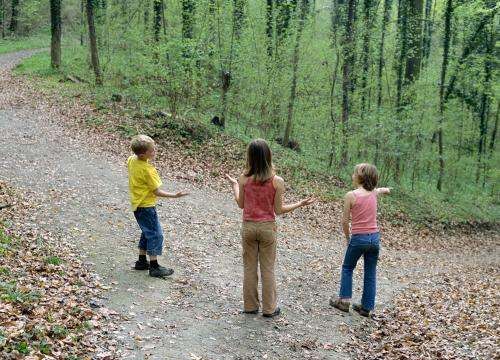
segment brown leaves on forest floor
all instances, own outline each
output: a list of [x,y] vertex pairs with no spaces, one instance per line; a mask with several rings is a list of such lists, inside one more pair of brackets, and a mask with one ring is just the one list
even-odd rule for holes
[[36,210],[32,200],[24,193],[22,197],[3,182],[0,182],[0,202],[13,205],[0,211],[0,359],[15,359],[23,357],[30,360],[41,359],[89,359],[94,357],[111,359],[116,344],[106,336],[111,329],[113,319],[117,314],[101,306],[98,299],[102,291],[102,286],[97,279],[79,259],[74,248],[65,241],[39,229],[26,221],[27,215]]
[[449,273],[438,275],[429,280],[426,286],[412,286],[395,297],[393,307],[383,310],[373,321],[367,320],[362,324],[350,330],[353,341],[347,345],[348,350],[358,359],[498,359],[500,355],[499,347],[500,329],[499,324],[499,273],[496,265],[476,265],[465,267],[454,266]]
[[[110,100],[109,108],[97,108],[91,104],[91,99],[86,99],[77,91],[72,98],[55,88],[42,89],[34,81],[24,77],[14,77],[8,73],[2,73],[0,85],[0,107],[17,107],[23,105],[34,107],[46,113],[49,118],[60,124],[64,123],[68,129],[68,136],[86,140],[89,149],[108,157],[113,156],[116,161],[124,162],[130,152],[130,131],[154,134],[157,130],[156,126],[157,120],[149,118],[131,119],[124,109]],[[162,177],[187,181],[200,188],[209,188],[229,193],[230,188],[225,177],[226,172],[235,176],[243,170],[245,158],[245,144],[223,133],[215,132],[213,136],[201,142],[166,136],[160,136],[155,139],[159,145],[155,163]],[[435,249],[448,249],[460,246],[475,248],[491,238],[490,234],[495,234],[499,229],[483,229],[475,236],[463,236],[466,229],[462,228],[454,232],[428,228],[418,229],[401,213],[397,226],[380,214],[380,223],[383,235],[383,241],[386,246],[397,249],[421,250],[426,248]],[[302,209],[299,213],[286,214],[320,233],[330,233],[334,236],[343,237],[340,224],[343,202],[342,198],[328,201],[319,201],[312,206]],[[326,182],[343,186],[335,177],[320,178],[308,175],[305,168],[281,168],[278,160],[275,165],[278,173],[288,181],[291,175],[290,171],[302,174],[307,180],[307,187],[303,184],[294,188],[288,187],[286,195],[288,201],[295,201],[303,197],[318,193]],[[443,241],[443,236],[452,237],[454,241]],[[19,91],[6,91],[14,88]]]

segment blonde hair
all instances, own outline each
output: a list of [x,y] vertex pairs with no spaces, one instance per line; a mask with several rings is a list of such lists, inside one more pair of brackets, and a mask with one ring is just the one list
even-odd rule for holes
[[363,163],[355,165],[354,172],[357,182],[366,190],[371,191],[376,188],[378,181],[378,173],[377,169],[374,165],[366,163]]
[[135,155],[141,155],[145,153],[145,152],[153,147],[155,143],[153,139],[150,137],[146,135],[137,135],[132,138],[131,143],[131,148]]

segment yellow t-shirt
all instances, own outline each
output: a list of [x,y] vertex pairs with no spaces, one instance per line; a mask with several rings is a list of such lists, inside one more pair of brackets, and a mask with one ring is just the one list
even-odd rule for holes
[[133,155],[128,158],[127,162],[129,178],[129,188],[132,211],[135,211],[139,207],[151,207],[156,205],[157,196],[153,192],[162,185],[162,182],[155,167],[149,163],[149,161],[140,160],[136,155]]

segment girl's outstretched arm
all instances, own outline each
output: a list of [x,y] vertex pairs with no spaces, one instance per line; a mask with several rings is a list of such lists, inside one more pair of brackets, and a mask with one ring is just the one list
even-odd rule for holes
[[374,190],[378,193],[377,194],[381,195],[390,194],[392,189],[393,188],[387,187],[388,188],[383,187],[385,188],[378,188]]
[[274,187],[275,186],[276,190],[274,206],[275,208],[275,213],[278,215],[284,214],[292,211],[300,207],[306,206],[313,203],[317,200],[311,197],[292,204],[284,204],[283,197],[285,188],[284,181],[281,177],[275,175],[273,182]]
[[230,182],[232,187],[234,198],[239,208],[243,209],[244,207],[244,196],[240,196],[240,194],[243,194],[244,177],[241,175],[239,181],[227,174],[226,173],[226,177]]

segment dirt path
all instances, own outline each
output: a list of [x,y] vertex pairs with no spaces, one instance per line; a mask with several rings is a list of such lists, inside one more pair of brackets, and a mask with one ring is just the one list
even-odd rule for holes
[[[159,261],[175,268],[174,276],[165,281],[149,278],[146,273],[131,270],[136,254],[136,245],[139,232],[128,206],[127,179],[123,157],[103,152],[90,145],[95,143],[63,126],[41,109],[20,102],[17,107],[7,106],[0,96],[0,177],[19,188],[30,188],[38,193],[43,204],[29,221],[62,234],[76,243],[81,250],[79,255],[95,265],[95,270],[111,288],[103,301],[105,305],[119,312],[125,319],[114,336],[121,342],[122,359],[257,359],[347,359],[347,355],[327,348],[345,341],[347,335],[345,328],[353,322],[367,321],[355,316],[342,316],[328,306],[328,298],[337,291],[342,252],[342,239],[336,235],[305,228],[289,217],[278,220],[280,229],[277,272],[280,302],[285,314],[276,320],[266,320],[260,316],[245,316],[238,313],[241,308],[241,251],[239,241],[240,213],[229,194],[174,181],[162,173],[167,189],[189,189],[192,196],[176,201],[162,201],[159,212],[167,240],[166,255]],[[382,263],[379,279],[378,305],[389,304],[393,292],[409,282],[404,273],[393,271],[398,265],[388,262],[385,268]],[[31,52],[22,52],[0,56],[0,83],[15,63]],[[412,280],[426,278],[430,272],[440,271],[438,263],[432,270],[423,272]],[[398,259],[418,257],[419,253],[404,253]],[[408,273],[418,269],[407,268]]]

